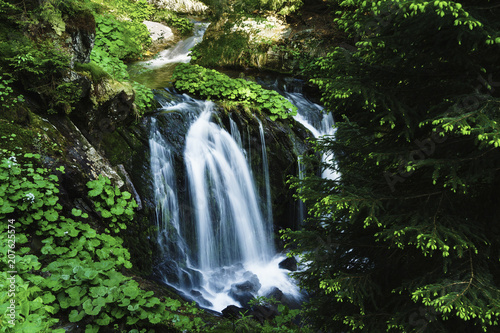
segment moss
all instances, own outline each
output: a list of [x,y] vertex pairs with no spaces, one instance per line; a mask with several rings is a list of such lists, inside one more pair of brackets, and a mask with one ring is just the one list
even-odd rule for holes
[[37,136],[34,131],[25,128],[11,121],[4,119],[0,119],[0,148],[15,152],[21,151],[26,152],[34,152],[33,138]]
[[94,62],[89,62],[91,63],[84,63],[86,64],[79,63],[75,63],[74,67],[76,71],[80,72],[87,73],[89,78],[96,83],[100,83],[104,80],[107,79],[111,79],[111,77],[107,72]]
[[116,80],[105,78],[99,83],[94,86],[95,88],[94,93],[91,98],[95,106],[106,102],[112,100],[116,96],[123,91],[126,95],[130,96],[134,96],[134,92],[133,88],[131,84],[127,82],[120,82]]
[[134,147],[130,147],[129,142],[128,143],[120,133],[123,133],[123,129],[118,129],[112,132],[103,133],[102,142],[101,141],[102,148],[105,152],[107,157],[111,164],[115,166],[119,164],[125,164],[133,158],[136,153],[136,149]]

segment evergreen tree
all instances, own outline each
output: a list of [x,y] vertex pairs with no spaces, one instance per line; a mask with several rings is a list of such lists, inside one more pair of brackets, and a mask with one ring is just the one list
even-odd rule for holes
[[307,315],[322,330],[337,332],[358,329],[369,332],[467,332],[499,330],[500,302],[500,49],[500,6],[496,1],[479,0],[466,2],[406,0],[366,1],[349,0],[336,3],[342,9],[336,22],[356,41],[353,48],[338,48],[328,56],[317,61],[314,81],[322,89],[324,105],[338,118],[336,138],[325,138],[317,142],[317,151],[333,151],[337,159],[322,166],[339,170],[341,178],[330,180],[313,177],[293,181],[312,216],[301,231],[287,231],[284,236],[292,253],[300,256],[306,268],[297,274],[303,286],[312,293]]

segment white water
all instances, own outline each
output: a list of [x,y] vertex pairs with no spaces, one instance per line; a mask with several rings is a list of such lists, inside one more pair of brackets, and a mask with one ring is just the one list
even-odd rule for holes
[[151,68],[158,68],[171,63],[186,63],[190,62],[191,58],[189,54],[190,49],[200,42],[202,41],[204,32],[210,23],[196,23],[194,29],[194,35],[188,38],[184,39],[180,41],[173,47],[160,52],[154,59],[147,61],[142,63],[143,66]]
[[[300,291],[286,271],[277,266],[285,257],[277,254],[274,247],[272,221],[265,217],[259,206],[259,198],[248,161],[241,146],[241,135],[235,123],[231,123],[231,134],[211,120],[214,106],[212,102],[195,100],[185,95],[176,95],[177,101],[163,102],[164,110],[192,114],[193,122],[190,126],[185,139],[184,161],[189,192],[189,202],[179,203],[175,183],[176,177],[169,145],[156,128],[157,124],[153,119],[150,139],[152,172],[154,176],[155,197],[157,201],[157,224],[159,228],[158,243],[164,249],[162,254],[175,262],[176,281],[170,281],[165,276],[165,282],[189,295],[195,291],[202,294],[202,298],[193,298],[204,306],[219,311],[232,304],[241,305],[229,295],[232,285],[247,281],[252,274],[256,275],[261,286],[254,296],[264,296],[274,287],[295,298],[300,298]],[[186,230],[181,226],[188,221],[179,220],[179,213],[175,211],[181,204],[194,214],[193,229]],[[263,160],[268,161],[263,142]],[[263,170],[269,167],[263,162]],[[184,236],[181,230],[190,234]],[[186,239],[192,239],[195,243],[191,243]]]
[[[269,171],[267,155],[264,129],[261,121],[257,118],[259,125],[259,130],[261,142],[261,147],[263,164],[263,170],[265,182],[265,191],[266,205],[267,219],[268,225],[272,226],[273,224],[272,200],[271,195],[271,191]],[[272,228],[268,233],[272,234]]]
[[196,122],[191,127],[187,135],[186,141],[185,158],[192,202],[195,212],[198,230],[198,263],[202,269],[211,269],[240,262],[261,261],[268,260],[274,252],[273,247],[267,240],[265,223],[258,206],[257,196],[255,192],[254,185],[245,156],[238,145],[229,133],[210,121],[212,103],[207,102],[207,106]]
[[162,251],[162,255],[167,256],[172,255],[168,250],[168,243],[173,241],[181,252],[184,252],[185,245],[181,241],[180,231],[179,208],[177,197],[175,174],[171,152],[163,139],[156,126],[156,119],[152,118],[152,129],[149,144],[151,152],[151,168],[153,177],[154,189],[154,196],[156,204],[156,219],[158,230],[158,242]]
[[[326,113],[322,106],[312,102],[303,96],[303,94],[298,92],[285,92],[285,97],[293,103],[298,109],[297,115],[294,118],[311,132],[316,139],[325,136],[334,136],[336,130],[334,126],[334,120],[332,115],[330,112]],[[322,178],[334,180],[340,176],[338,174],[334,169],[328,168],[322,171]],[[330,165],[335,165],[333,154],[323,154],[322,158],[322,162],[326,162]]]

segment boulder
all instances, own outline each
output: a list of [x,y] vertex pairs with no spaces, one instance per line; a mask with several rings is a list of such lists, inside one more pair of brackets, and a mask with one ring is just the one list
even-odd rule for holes
[[299,309],[301,306],[301,300],[295,298],[289,295],[285,294],[278,288],[274,287],[273,289],[264,296],[267,298],[272,298],[278,302],[286,306],[291,309]]
[[75,62],[84,63],[90,62],[90,55],[95,42],[96,26],[94,17],[91,13],[83,11],[74,15],[66,24],[66,31],[71,35],[71,53],[72,51],[71,68]]
[[151,40],[152,38],[153,43],[160,41],[161,42],[173,41],[174,39],[174,35],[172,31],[169,27],[157,22],[147,21],[143,21],[143,23],[147,28],[150,34]]
[[249,307],[249,303],[252,299],[256,298],[253,295],[253,294],[248,291],[246,291],[240,290],[233,286],[228,295],[241,304],[244,308],[248,308]]
[[278,312],[275,306],[269,305],[271,306],[261,305],[256,305],[252,307],[251,315],[252,315],[254,319],[258,320],[260,323],[264,323],[265,321],[273,319],[277,314],[278,316]]
[[285,269],[291,271],[296,271],[297,269],[297,262],[295,258],[293,257],[287,257],[287,258],[280,262],[279,264],[279,268]]
[[234,305],[230,305],[221,311],[224,318],[228,318],[231,319],[237,318],[235,319],[241,318],[241,313],[246,313],[244,312],[248,311],[243,308],[238,307]]

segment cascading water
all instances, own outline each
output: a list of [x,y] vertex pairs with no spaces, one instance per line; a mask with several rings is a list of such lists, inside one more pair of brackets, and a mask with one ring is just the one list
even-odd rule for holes
[[186,141],[185,158],[192,202],[195,212],[198,231],[198,265],[204,270],[230,265],[240,262],[261,261],[268,261],[274,253],[274,249],[267,239],[266,234],[267,228],[258,206],[258,198],[255,192],[254,185],[245,156],[238,145],[229,133],[210,121],[211,111],[209,106],[191,127],[187,135]]
[[205,23],[197,22],[194,27],[193,36],[189,37],[180,41],[173,47],[165,50],[159,53],[154,59],[144,62],[142,65],[151,68],[157,68],[167,65],[165,64],[184,63],[188,63],[191,58],[189,54],[190,49],[197,44],[202,41],[204,32],[210,23]]
[[[297,107],[297,114],[294,119],[308,129],[316,139],[325,136],[334,136],[336,130],[334,126],[334,120],[332,114],[329,112],[325,112],[323,107],[307,99],[302,92],[302,82],[297,80],[291,80],[280,86],[278,79],[270,81],[261,78],[260,83],[279,92]],[[328,168],[322,172],[322,177],[326,179],[336,180],[340,175],[334,170]],[[327,162],[331,165],[335,165],[335,157],[331,154],[323,154],[322,158],[322,162]]]
[[230,131],[231,135],[241,149],[243,149],[243,145],[241,135],[237,126],[237,125],[231,117],[230,119]]
[[[273,237],[273,223],[268,165],[263,125],[259,122],[264,182],[263,187],[257,190],[250,166],[252,154],[245,152],[240,132],[235,122],[230,120],[231,134],[211,119],[214,112],[214,103],[207,101],[202,101],[168,91],[156,94],[163,111],[151,120],[150,146],[151,150],[151,165],[155,195],[158,232],[158,244],[161,249],[160,258],[156,272],[165,282],[205,307],[220,311],[230,304],[246,305],[249,293],[253,296],[268,296],[276,287],[290,298],[301,299],[300,291],[285,269],[279,268],[279,264],[285,257],[275,252]],[[207,26],[198,23],[197,28],[201,33],[179,44],[173,49],[164,52],[156,59],[142,65],[153,67],[171,63],[189,61],[188,49],[201,39],[201,34]],[[187,179],[184,184],[178,182],[179,172]],[[250,148],[250,136],[248,134],[248,144]],[[259,197],[259,192],[266,193]]]
[[[300,298],[300,291],[284,269],[278,267],[284,256],[276,254],[273,241],[272,220],[264,217],[259,205],[259,197],[247,158],[242,147],[241,135],[235,123],[230,121],[232,134],[211,120],[214,104],[208,101],[200,101],[185,95],[168,94],[158,98],[165,112],[157,116],[166,118],[181,114],[186,115],[182,119],[191,123],[186,131],[183,155],[176,157],[184,162],[189,193],[189,198],[180,199],[176,185],[173,150],[169,141],[173,138],[161,133],[156,119],[151,120],[151,161],[157,206],[158,243],[162,249],[162,265],[160,270],[164,277],[164,282],[176,288],[205,307],[220,311],[229,305],[245,302],[237,285],[251,282],[253,296],[266,296],[276,287],[293,298]],[[174,211],[181,206],[194,214],[191,220]],[[268,161],[264,144],[262,144],[263,161]],[[263,162],[263,170],[269,167]]]
[[[272,202],[271,195],[271,191],[269,171],[267,155],[264,128],[262,122],[257,118],[259,125],[259,130],[261,142],[261,147],[263,164],[263,170],[265,182],[265,186],[266,210],[267,214],[266,218],[267,218],[268,225],[272,227],[273,223]],[[268,234],[272,234],[272,229],[268,230]]]
[[[294,119],[304,125],[312,133],[315,138],[319,138],[323,136],[335,136],[334,120],[332,115],[329,111],[327,114],[321,106],[305,98],[303,94],[299,92],[285,92],[285,97],[293,103],[299,109]],[[334,180],[338,178],[338,174],[332,169],[329,168],[322,171],[322,178]],[[331,154],[322,154],[322,162],[327,162],[334,165],[334,156]]]

